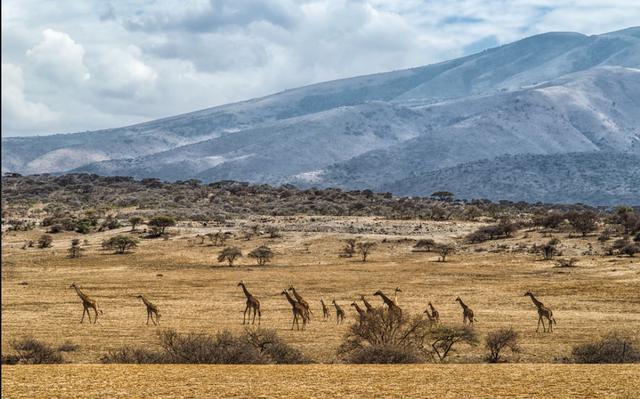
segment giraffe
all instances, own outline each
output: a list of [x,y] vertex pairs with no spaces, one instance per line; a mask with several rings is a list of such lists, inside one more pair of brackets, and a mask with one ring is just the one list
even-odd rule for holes
[[[143,294],[140,294],[136,297],[142,300],[142,301],[146,307],[147,315],[147,319],[146,324],[148,325],[149,320],[150,318],[154,325],[159,324],[160,312],[158,307],[147,299]],[[155,315],[155,321],[153,316],[153,315]]]
[[[439,324],[439,313],[433,306],[431,302],[428,303],[429,308],[431,311],[430,317],[429,317],[433,322],[435,324]],[[427,309],[425,312],[425,313],[429,314]]]
[[385,295],[382,291],[379,290],[374,293],[374,296],[380,296],[384,302],[388,307],[389,311],[395,314],[400,318],[402,318],[402,312],[401,308],[397,306],[395,302]]
[[[553,332],[553,324],[557,324],[553,315],[553,312],[543,304],[543,303],[536,299],[534,295],[528,290],[523,296],[529,296],[533,302],[537,309],[539,318],[538,319],[538,325],[536,331],[538,333],[539,329],[541,323],[543,327],[543,332]],[[548,320],[548,327],[549,328],[545,329],[545,323],[544,325],[543,317]]]
[[474,321],[477,321],[474,316],[474,314],[473,310],[468,307],[461,299],[462,298],[458,297],[457,296],[456,301],[460,303],[460,304],[463,309],[463,324],[466,324],[468,320],[469,325],[473,325]]
[[330,318],[330,314],[329,309],[325,303],[324,302],[322,298],[320,300],[322,307],[323,315],[323,319],[328,319]]
[[293,320],[291,330],[293,330],[294,326],[297,326],[297,329],[300,330],[299,322],[299,318],[302,318],[303,324],[302,330],[306,326],[307,320],[305,308],[293,298],[289,294],[286,289],[281,292],[281,295],[284,295],[291,305],[292,306]]
[[291,291],[298,303],[304,307],[305,311],[305,316],[308,322],[309,320],[310,322],[312,312],[311,312],[309,304],[303,298],[297,291],[293,286],[289,286],[289,291]]
[[337,303],[334,298],[334,300],[332,302],[336,310],[336,318],[337,324],[341,324],[343,322],[345,315],[345,313],[343,309]]
[[253,310],[253,319],[251,324],[255,324],[256,313],[258,317],[258,323],[260,326],[261,320],[261,315],[260,304],[259,300],[252,295],[247,289],[245,284],[242,280],[236,285],[241,287],[246,297],[246,307],[244,311],[243,318],[243,326],[246,322],[247,311],[249,316],[249,319],[251,319],[251,313]]
[[364,304],[367,312],[370,312],[374,310],[374,308],[367,300],[364,295],[361,295],[360,297]]
[[89,311],[90,308],[94,310],[94,324],[97,324],[98,313],[103,314],[102,310],[98,310],[97,302],[81,291],[81,289],[73,282],[69,288],[74,288],[77,294],[82,301],[83,308],[83,312],[82,317],[80,323],[83,323],[84,318],[86,313],[89,319],[90,324],[91,322],[91,317]]
[[356,302],[354,302],[350,305],[354,307],[359,316],[359,320],[361,324],[364,320],[366,316],[366,311],[361,308],[360,307]]
[[402,292],[402,290],[398,287],[396,287],[394,291],[394,303],[397,305],[399,305],[398,298],[398,292]]

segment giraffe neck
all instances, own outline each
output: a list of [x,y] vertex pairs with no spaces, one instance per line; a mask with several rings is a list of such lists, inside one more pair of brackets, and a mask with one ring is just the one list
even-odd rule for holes
[[335,302],[333,303],[336,309],[337,310],[341,310],[341,307]]
[[543,303],[538,300],[532,294],[530,295],[529,295],[532,301],[535,305],[536,307],[540,308],[544,306]]
[[429,307],[433,313],[434,309],[435,310],[432,304],[429,304]]
[[364,304],[367,309],[371,309],[372,307],[372,305],[368,302],[364,296],[361,297],[361,298]]
[[398,302],[398,292],[396,291],[394,295],[394,302],[397,306]]
[[82,292],[77,286],[74,286],[75,289],[77,294],[83,301],[87,301],[89,299],[87,295]]
[[395,303],[389,298],[384,294],[382,292],[380,295],[383,300],[389,307],[394,306],[395,306]]
[[295,307],[297,304],[297,303],[285,290],[285,295],[287,299],[290,303],[291,305]]
[[247,298],[251,298],[252,296],[249,292],[244,284],[241,284],[241,287],[244,293]]
[[463,309],[467,309],[468,308],[466,304],[463,304],[465,303],[461,300],[459,300],[459,302],[460,304]]
[[150,306],[151,304],[148,299],[144,296],[141,296],[141,299],[146,306]]
[[359,307],[359,305],[355,303],[353,304],[357,312],[361,314],[362,312],[363,314],[363,310]]
[[300,302],[304,301],[303,300],[303,298],[299,295],[295,289],[293,289],[291,290],[295,298]]

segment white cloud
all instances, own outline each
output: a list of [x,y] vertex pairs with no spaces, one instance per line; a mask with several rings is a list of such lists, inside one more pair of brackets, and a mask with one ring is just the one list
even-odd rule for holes
[[640,20],[640,11],[636,0],[517,0],[402,0],[178,0],[150,1],[62,0],[2,0],[2,60],[20,69],[23,83],[3,85],[3,117],[6,103],[11,105],[12,120],[2,125],[4,135],[41,133],[43,126],[33,114],[48,115],[47,132],[66,132],[120,126],[263,95],[294,87],[326,80],[423,65],[464,55],[466,51],[480,51],[484,46],[502,44],[545,31],[576,31],[593,34],[625,28]]
[[51,29],[45,29],[42,33],[43,39],[40,43],[29,49],[26,53],[29,63],[41,77],[47,77],[57,81],[61,84],[76,84],[90,79],[90,74],[83,61],[85,51],[81,44],[75,43],[68,34]]
[[53,122],[57,119],[57,115],[44,104],[30,101],[25,97],[23,74],[20,67],[9,63],[2,63],[1,71],[2,75],[2,130],[19,132],[28,131],[43,131],[49,123]]

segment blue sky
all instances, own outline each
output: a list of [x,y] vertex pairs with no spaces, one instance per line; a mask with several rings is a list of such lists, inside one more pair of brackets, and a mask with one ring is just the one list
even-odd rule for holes
[[174,0],[170,1],[40,0],[2,0],[2,134],[8,136],[71,132],[121,126],[259,96],[320,81],[422,65],[445,60],[548,31],[573,31],[588,34],[603,33],[639,24],[640,10],[637,0],[583,0],[563,1],[541,0],[401,0],[337,0],[333,1],[293,0]]

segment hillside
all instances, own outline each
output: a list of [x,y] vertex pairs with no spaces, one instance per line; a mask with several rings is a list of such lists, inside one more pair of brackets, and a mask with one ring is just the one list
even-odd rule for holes
[[606,153],[600,152],[545,155],[530,155],[508,156],[468,163],[422,174],[389,184],[385,184],[380,188],[402,195],[426,196],[436,191],[445,190],[453,192],[460,198],[485,198],[494,200],[531,201],[599,204],[597,205],[640,204],[640,155]]

